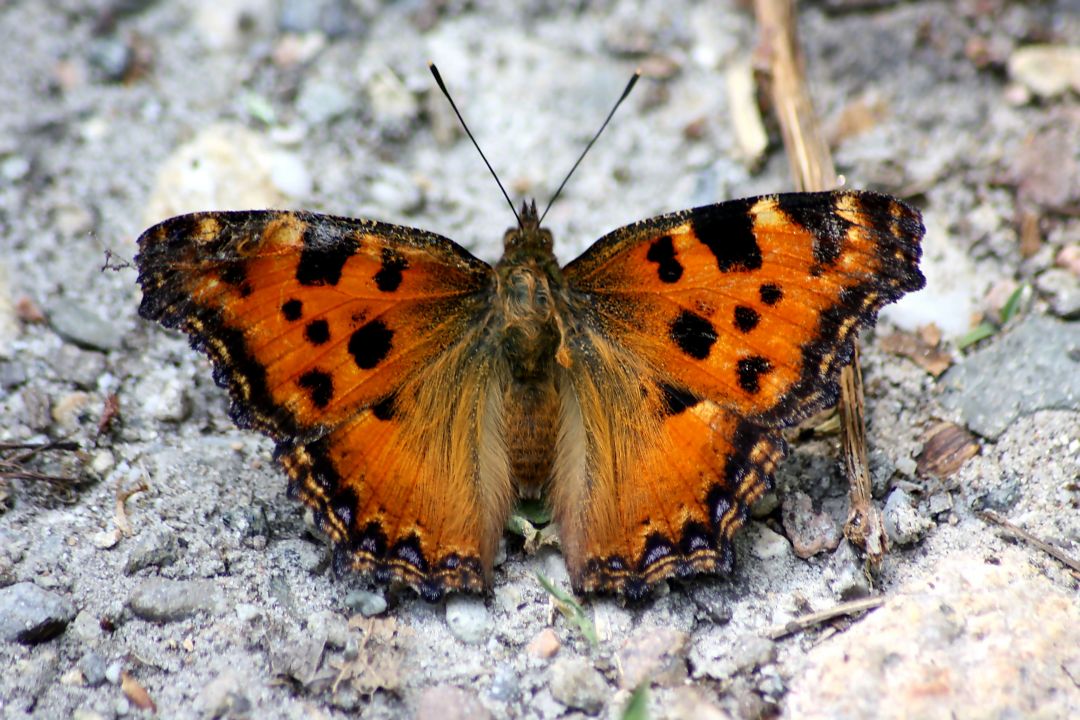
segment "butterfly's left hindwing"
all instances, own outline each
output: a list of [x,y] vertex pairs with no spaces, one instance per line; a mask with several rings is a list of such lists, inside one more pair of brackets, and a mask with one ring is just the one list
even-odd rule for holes
[[495,283],[492,269],[447,239],[426,232],[373,222],[297,212],[256,211],[194,214],[172,218],[146,231],[139,239],[139,280],[144,292],[140,315],[181,330],[212,360],[216,379],[231,392],[233,417],[239,425],[264,431],[278,443],[277,454],[291,476],[290,492],[314,509],[317,521],[335,543],[338,565],[370,571],[383,580],[400,579],[433,599],[447,589],[481,589],[487,579],[511,494],[495,432],[500,408],[491,389],[497,378],[487,370],[494,352],[483,337]]
[[873,322],[879,307],[924,284],[918,265],[923,228],[917,211],[893,198],[867,191],[777,195],[729,202],[647,220],[610,233],[566,267],[568,346],[572,362],[565,375],[564,414],[571,420],[560,447],[555,503],[576,587],[639,595],[659,578],[727,567],[730,559],[730,537],[746,518],[748,506],[768,488],[772,469],[784,450],[777,431],[836,401],[838,369],[850,359],[855,331]]

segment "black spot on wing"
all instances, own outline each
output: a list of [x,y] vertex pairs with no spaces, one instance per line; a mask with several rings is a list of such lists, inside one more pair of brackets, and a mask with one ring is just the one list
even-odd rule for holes
[[349,340],[348,349],[358,367],[368,370],[375,368],[390,353],[394,333],[380,320],[376,319],[369,322],[353,332]]
[[333,385],[331,376],[323,371],[315,369],[306,372],[299,377],[297,381],[298,385],[308,391],[309,396],[313,404],[318,408],[325,408],[333,398]]
[[698,240],[708,247],[716,259],[718,268],[721,272],[750,271],[759,269],[762,264],[762,255],[754,232],[753,217],[750,213],[754,199],[732,201],[696,209],[691,216],[692,228]]
[[250,296],[251,290],[250,284],[247,281],[247,275],[245,266],[243,261],[230,261],[222,266],[218,273],[219,278],[224,282],[238,289],[242,297]]
[[396,412],[396,394],[392,393],[377,402],[372,407],[372,411],[376,418],[383,421],[392,420]]
[[746,393],[755,394],[760,390],[760,377],[772,371],[772,366],[768,359],[760,356],[751,356],[739,360],[737,366],[738,384]]
[[770,306],[774,306],[782,300],[783,296],[782,289],[778,285],[771,283],[766,283],[759,286],[759,297],[764,304]]
[[308,323],[305,328],[305,336],[308,341],[315,345],[320,345],[324,344],[330,340],[330,332],[327,320],[323,319],[317,319]]
[[373,275],[377,287],[380,291],[390,293],[397,290],[403,279],[402,271],[408,268],[408,263],[405,258],[390,248],[383,248],[381,255],[381,268]]
[[743,333],[748,333],[754,329],[760,321],[760,314],[751,307],[739,305],[735,307],[733,321],[736,328]]
[[802,193],[789,193],[777,195],[777,206],[789,219],[810,233],[813,238],[813,256],[816,263],[824,267],[831,267],[841,255],[848,230],[852,227],[852,223],[839,215],[836,211],[836,202],[839,195],[823,193],[806,194]]
[[313,222],[306,227],[303,236],[303,245],[296,273],[296,279],[301,285],[310,286],[335,285],[339,282],[344,264],[360,248],[357,238],[341,235],[330,235],[327,230],[317,223]]
[[672,322],[670,326],[670,336],[682,352],[698,360],[702,360],[708,357],[712,347],[717,339],[717,334],[712,324],[706,318],[684,309]]
[[659,279],[666,283],[675,283],[682,277],[684,269],[676,256],[676,252],[670,235],[665,235],[652,242],[646,255],[646,259],[658,265],[657,272]]
[[302,301],[294,298],[288,300],[282,304],[281,309],[283,316],[286,320],[291,322],[300,319],[302,316]]
[[667,416],[675,416],[696,405],[701,399],[684,388],[675,386],[665,382],[661,382],[658,386],[664,403],[664,411]]

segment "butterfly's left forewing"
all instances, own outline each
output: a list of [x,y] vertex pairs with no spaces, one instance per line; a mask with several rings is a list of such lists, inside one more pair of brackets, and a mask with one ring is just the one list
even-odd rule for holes
[[242,426],[262,430],[277,442],[276,454],[290,475],[290,493],[313,508],[317,522],[335,543],[335,564],[373,573],[378,580],[403,580],[431,599],[448,589],[480,589],[486,583],[511,496],[505,454],[499,433],[501,402],[492,349],[485,333],[494,287],[493,269],[450,241],[422,231],[367,221],[298,212],[256,211],[201,213],[170,219],[146,231],[139,241],[139,280],[144,292],[140,315],[184,331],[213,362],[216,379],[231,391],[233,418]]
[[777,431],[836,400],[838,370],[849,359],[855,330],[872,322],[879,307],[924,284],[917,265],[923,229],[917,212],[894,198],[862,191],[768,196],[724,203],[644,221],[610,233],[564,269],[569,289],[567,344],[572,362],[564,372],[564,441],[560,444],[554,500],[575,585],[584,590],[614,590],[637,596],[662,577],[722,569],[730,564],[730,537],[745,519],[749,505],[769,487],[769,475],[784,449]]

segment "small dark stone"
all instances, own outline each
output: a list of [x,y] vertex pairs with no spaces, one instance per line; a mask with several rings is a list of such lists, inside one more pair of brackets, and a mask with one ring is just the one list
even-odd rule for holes
[[0,589],[0,640],[29,644],[35,644],[52,638],[61,633],[75,616],[75,608],[67,597],[55,592],[44,589],[31,582],[22,582]]

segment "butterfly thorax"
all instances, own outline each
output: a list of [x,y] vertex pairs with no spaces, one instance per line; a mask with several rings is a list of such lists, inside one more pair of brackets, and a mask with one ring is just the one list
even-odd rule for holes
[[508,371],[503,392],[503,414],[512,473],[520,494],[534,497],[550,479],[558,433],[560,406],[556,367],[563,356],[563,326],[559,309],[565,302],[565,283],[552,250],[552,234],[539,226],[534,204],[522,208],[520,226],[507,231],[504,240],[504,256],[496,266],[500,327],[496,328],[501,356]]

